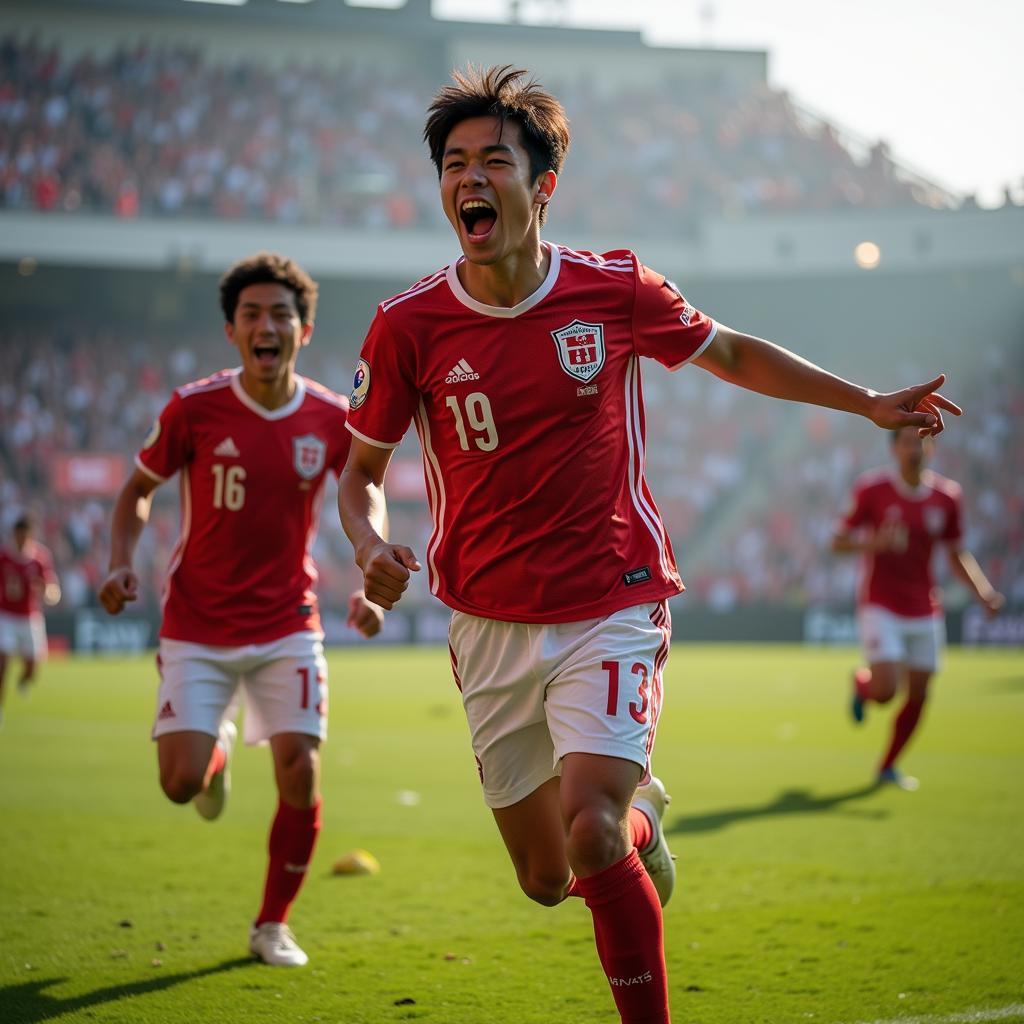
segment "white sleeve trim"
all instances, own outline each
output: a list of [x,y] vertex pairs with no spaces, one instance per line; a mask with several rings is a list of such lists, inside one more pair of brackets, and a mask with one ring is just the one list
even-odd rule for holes
[[669,368],[670,372],[675,372],[694,360],[704,352],[717,334],[718,326],[717,322],[710,319],[711,329],[708,335],[697,350],[692,353],[688,358]]
[[147,475],[159,483],[165,482],[169,478],[161,476],[145,465],[137,454],[134,459],[134,464]]
[[354,428],[350,422],[346,422],[347,429],[355,436],[361,440],[375,447],[388,450],[392,450],[398,447],[401,442],[387,443],[374,439],[363,434]]

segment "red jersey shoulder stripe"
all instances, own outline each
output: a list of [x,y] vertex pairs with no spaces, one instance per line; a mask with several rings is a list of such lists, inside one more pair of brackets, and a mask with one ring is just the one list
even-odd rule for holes
[[445,280],[447,272],[447,266],[424,278],[405,291],[396,295],[382,303],[380,308],[386,313],[394,306],[411,298],[430,290]]
[[229,369],[225,369],[205,378],[183,385],[176,389],[178,395],[182,398],[197,394],[230,386],[231,380],[237,371]]
[[623,256],[614,256],[610,254],[600,255],[584,251],[576,251],[564,246],[558,246],[561,260],[580,265],[588,266],[599,270],[617,272],[633,272],[635,268],[635,257],[631,254]]

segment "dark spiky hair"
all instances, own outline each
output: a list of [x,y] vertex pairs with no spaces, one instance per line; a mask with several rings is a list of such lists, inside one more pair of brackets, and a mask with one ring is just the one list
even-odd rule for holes
[[[431,158],[440,179],[446,142],[456,124],[472,117],[496,116],[501,123],[512,122],[519,125],[522,142],[529,156],[531,181],[550,170],[560,175],[570,143],[569,121],[561,103],[534,80],[526,77],[529,73],[511,65],[495,66],[485,69],[469,65],[465,71],[452,71],[452,83],[439,90],[429,108],[423,136],[429,147]],[[541,223],[546,215],[546,207],[541,207]]]

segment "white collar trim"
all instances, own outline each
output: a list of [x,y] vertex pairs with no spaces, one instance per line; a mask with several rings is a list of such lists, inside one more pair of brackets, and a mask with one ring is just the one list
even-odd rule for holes
[[304,377],[295,374],[296,387],[295,392],[290,400],[282,406],[272,410],[268,409],[259,403],[248,394],[242,386],[240,380],[241,368],[237,367],[231,371],[231,389],[240,402],[263,419],[272,421],[285,418],[297,411],[304,401],[306,389]]
[[541,245],[550,253],[550,263],[548,272],[543,282],[532,294],[513,307],[500,307],[488,305],[472,298],[462,285],[457,272],[458,265],[466,260],[462,257],[448,266],[446,273],[447,280],[453,294],[464,306],[482,315],[498,318],[515,318],[539,304],[552,290],[558,278],[561,259],[558,247],[542,241]]
[[921,501],[927,498],[933,489],[930,482],[931,473],[928,469],[922,472],[920,483],[915,487],[907,483],[897,469],[890,472],[890,480],[895,490],[904,497],[910,500]]

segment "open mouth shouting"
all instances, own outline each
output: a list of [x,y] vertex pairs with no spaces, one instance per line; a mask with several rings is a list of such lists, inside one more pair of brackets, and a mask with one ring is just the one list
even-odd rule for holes
[[260,367],[268,369],[276,366],[279,357],[281,353],[281,347],[278,342],[263,341],[255,344],[252,349],[253,354]]
[[459,216],[465,228],[469,241],[478,244],[487,240],[497,221],[497,213],[487,200],[472,198],[464,201],[459,210]]

